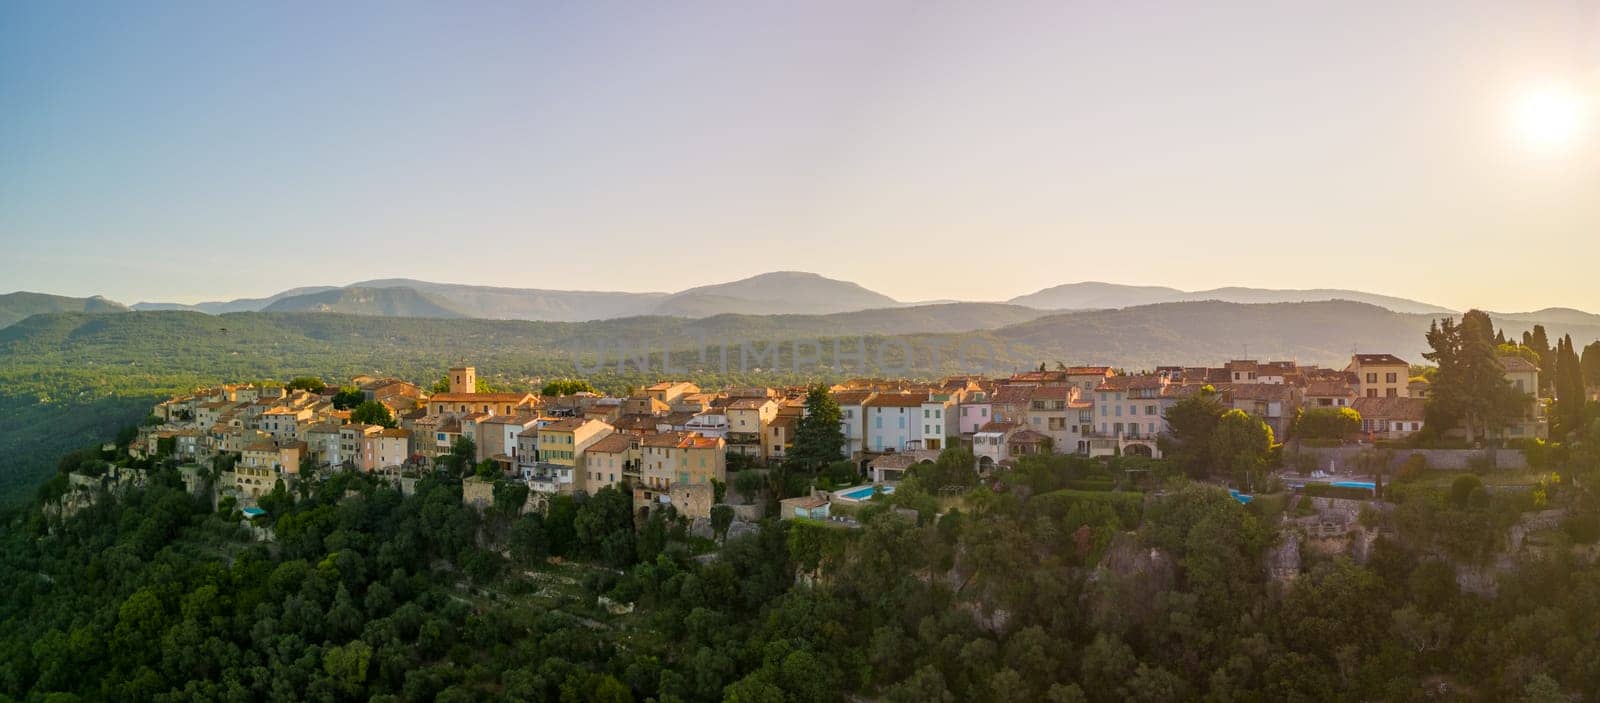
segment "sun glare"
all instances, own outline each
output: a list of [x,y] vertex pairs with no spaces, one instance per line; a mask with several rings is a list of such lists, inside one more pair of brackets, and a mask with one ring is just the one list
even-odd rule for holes
[[1541,151],[1561,151],[1571,147],[1583,134],[1591,117],[1588,101],[1580,92],[1567,85],[1549,84],[1529,89],[1517,96],[1513,105],[1513,123],[1518,136],[1526,145]]

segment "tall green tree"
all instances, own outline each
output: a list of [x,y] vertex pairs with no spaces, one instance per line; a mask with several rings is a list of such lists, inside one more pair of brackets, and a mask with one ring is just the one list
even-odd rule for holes
[[1518,409],[1518,395],[1504,377],[1504,367],[1497,355],[1492,322],[1487,314],[1476,309],[1465,314],[1459,324],[1452,318],[1436,319],[1425,336],[1432,350],[1423,356],[1437,365],[1438,371],[1431,386],[1429,404],[1435,411],[1429,421],[1440,420],[1461,426],[1469,443],[1477,440],[1481,433],[1502,428]]
[[1211,471],[1229,474],[1241,490],[1248,492],[1253,491],[1261,481],[1267,467],[1267,461],[1274,439],[1272,429],[1265,422],[1235,408],[1223,414],[1219,419],[1209,440]]
[[1548,390],[1552,388],[1556,360],[1555,351],[1551,348],[1547,332],[1543,326],[1536,324],[1530,333],[1526,335],[1525,345],[1531,348],[1538,357],[1536,364],[1540,371],[1539,382],[1540,388]]
[[365,401],[351,411],[350,419],[352,423],[379,425],[389,428],[396,427],[396,421],[391,412],[387,407],[376,401]]
[[1600,386],[1600,341],[1595,341],[1584,347],[1580,360],[1583,378],[1586,386],[1593,387]]
[[1209,475],[1211,468],[1210,440],[1218,422],[1226,410],[1212,386],[1205,386],[1194,394],[1175,403],[1166,410],[1163,416],[1170,431],[1158,437],[1158,443],[1164,455],[1191,476],[1199,478]]
[[1581,362],[1569,334],[1558,341],[1554,378],[1555,403],[1554,434],[1564,437],[1570,433],[1581,431],[1584,427],[1586,392]]
[[794,445],[790,455],[790,461],[795,467],[808,472],[814,472],[844,456],[845,438],[841,427],[842,411],[825,384],[817,384],[809,387],[805,402],[805,414],[797,423]]

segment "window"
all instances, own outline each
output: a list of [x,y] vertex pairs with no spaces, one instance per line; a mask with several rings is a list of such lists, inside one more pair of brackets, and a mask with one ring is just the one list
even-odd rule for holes
[[1373,372],[1366,374],[1366,383],[1377,383],[1377,373]]
[[1148,415],[1153,416],[1158,414],[1156,405],[1147,405],[1146,407],[1145,414]]
[[1377,388],[1367,388],[1366,391],[1366,397],[1373,398],[1377,397]]
[[1386,373],[1386,383],[1397,383],[1397,373]]
[[1386,397],[1398,397],[1398,389],[1391,387],[1386,389]]

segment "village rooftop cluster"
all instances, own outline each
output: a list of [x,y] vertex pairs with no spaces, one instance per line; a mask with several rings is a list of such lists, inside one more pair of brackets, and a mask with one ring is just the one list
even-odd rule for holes
[[[730,456],[741,466],[780,464],[793,446],[807,388],[735,387],[712,391],[682,380],[660,381],[618,398],[589,392],[547,397],[528,392],[479,392],[475,367],[450,368],[447,391],[430,394],[416,383],[361,375],[351,380],[363,401],[379,403],[392,413],[396,427],[351,422],[351,410],[336,408],[334,386],[319,392],[244,384],[207,389],[161,401],[128,450],[135,458],[161,455],[202,465],[229,454],[234,460],[221,488],[248,506],[282,480],[294,482],[335,470],[352,469],[395,477],[416,476],[469,437],[476,449],[475,462],[492,464],[502,480],[527,482],[532,500],[557,494],[593,493],[607,486],[631,489],[637,507],[671,504],[690,518],[710,513],[714,482],[726,483]],[[1160,456],[1167,408],[1202,389],[1217,394],[1224,406],[1257,417],[1284,438],[1298,413],[1309,408],[1350,408],[1360,415],[1362,435],[1369,440],[1401,440],[1424,429],[1428,385],[1406,361],[1390,354],[1356,354],[1342,370],[1278,361],[1231,360],[1219,367],[1162,367],[1129,375],[1104,366],[1042,368],[1001,378],[958,376],[931,382],[857,378],[829,388],[841,411],[842,457],[852,460],[875,485],[891,487],[912,467],[955,445],[970,449],[982,474],[1032,454],[1073,453],[1089,456]],[[1530,398],[1526,414],[1502,430],[1503,438],[1543,438],[1546,432],[1535,366],[1519,357],[1501,357],[1507,381]],[[493,499],[485,484],[464,491],[468,502],[485,503]]]

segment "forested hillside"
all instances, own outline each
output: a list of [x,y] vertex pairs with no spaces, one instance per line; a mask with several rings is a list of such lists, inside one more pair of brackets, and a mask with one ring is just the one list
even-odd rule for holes
[[[1079,458],[1031,459],[939,513],[941,486],[970,482],[970,456],[949,453],[861,512],[859,531],[805,521],[770,523],[721,545],[686,533],[685,525],[662,511],[635,527],[627,497],[608,488],[584,500],[558,499],[546,514],[516,515],[521,496],[497,491],[496,506],[481,514],[462,506],[460,481],[441,475],[424,479],[409,498],[362,475],[343,474],[308,491],[276,492],[261,500],[276,541],[253,542],[229,502],[216,511],[183,490],[175,472],[156,467],[149,487],[95,495],[92,504],[63,519],[47,502],[7,514],[0,549],[0,695],[42,700],[50,692],[97,700],[660,701],[845,701],[852,693],[889,701],[1071,701],[1574,700],[1600,696],[1600,570],[1574,555],[1569,537],[1504,569],[1497,596],[1466,594],[1457,585],[1456,568],[1495,557],[1517,497],[1453,499],[1450,491],[1420,484],[1401,493],[1390,517],[1373,516],[1394,531],[1374,544],[1365,565],[1308,551],[1294,578],[1274,577],[1267,554],[1280,539],[1281,506],[1241,505],[1219,488],[1188,482],[1160,463],[1104,466]],[[1086,489],[1134,467],[1153,470],[1165,489],[1151,494]],[[70,468],[93,474],[100,459],[92,452],[73,457]],[[1580,494],[1556,489],[1546,499],[1561,505],[1582,505]]]

